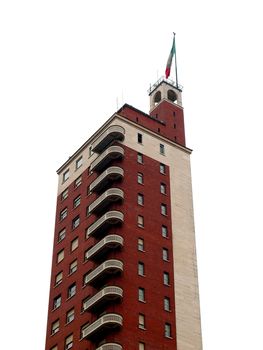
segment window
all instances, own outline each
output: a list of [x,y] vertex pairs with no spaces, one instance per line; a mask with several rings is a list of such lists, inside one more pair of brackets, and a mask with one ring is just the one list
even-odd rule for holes
[[74,199],[73,203],[73,207],[75,208],[79,206],[81,201],[81,196],[80,195]]
[[143,155],[141,153],[137,153],[137,161],[138,163],[143,164]]
[[73,348],[73,334],[69,335],[65,340],[65,350],[68,350]]
[[138,290],[138,300],[142,302],[145,302],[145,289],[140,287]]
[[169,259],[168,253],[168,249],[167,248],[163,248],[162,253],[163,259],[164,261],[168,261]]
[[85,311],[86,309],[86,304],[89,299],[90,299],[91,295],[89,295],[84,299],[82,301],[82,311]]
[[137,202],[139,205],[143,205],[144,203],[144,195],[139,193],[138,192],[137,198]]
[[67,216],[67,208],[64,208],[60,213],[60,220],[62,220],[66,218]]
[[138,318],[139,324],[139,328],[141,329],[145,329],[145,316],[143,314],[139,314],[139,320]]
[[145,350],[145,344],[141,342],[139,342],[139,350]]
[[83,159],[82,156],[80,157],[76,160],[76,170],[80,168],[81,167],[83,163]]
[[77,178],[74,183],[74,187],[76,188],[80,186],[82,182],[82,177],[81,176]]
[[162,194],[166,194],[166,184],[162,183],[160,185],[160,191]]
[[169,323],[165,323],[165,337],[170,338],[171,338],[171,325]]
[[166,311],[170,311],[170,298],[168,297],[164,297],[164,310]]
[[58,350],[57,344],[56,346],[53,347],[49,350]]
[[166,166],[164,164],[160,163],[160,173],[165,174],[166,170]]
[[76,293],[76,285],[75,283],[73,284],[70,286],[69,285],[68,292],[68,298],[69,298],[73,297]]
[[62,281],[63,277],[63,272],[62,271],[58,273],[55,278],[55,286],[59,285]]
[[68,192],[69,192],[68,188],[64,190],[61,195],[61,199],[62,201],[66,199],[68,196]]
[[73,261],[69,266],[69,274],[70,274],[74,273],[77,269],[77,259]]
[[64,227],[60,232],[59,230],[58,237],[58,242],[62,241],[65,237],[66,235],[66,230]]
[[160,144],[160,154],[164,155],[165,153],[165,148],[163,144]]
[[59,330],[59,319],[57,320],[56,321],[52,323],[51,329],[51,333],[52,335],[58,332]]
[[142,134],[138,133],[137,136],[137,142],[140,144],[142,144],[142,138],[143,140]]
[[89,322],[85,323],[85,324],[81,326],[81,338],[83,338],[84,334],[84,333],[86,329],[89,325]]
[[68,181],[69,176],[70,172],[69,174],[69,169],[67,169],[63,174],[63,181],[64,183],[67,179]]
[[162,234],[162,236],[166,238],[168,237],[168,230],[166,226],[162,225],[162,230],[161,228]]
[[78,227],[80,223],[80,217],[78,216],[76,217],[72,220],[72,229],[74,229]]
[[143,174],[142,173],[138,173],[137,176],[137,181],[139,184],[143,184]]
[[166,204],[163,204],[162,202],[161,207],[161,214],[163,215],[167,215],[167,208]]
[[53,309],[58,309],[56,308],[60,307],[61,303],[61,295],[60,295],[56,297],[55,297],[53,301]]
[[78,248],[78,237],[74,239],[71,243],[71,252]]
[[174,124],[174,129],[176,129],[176,124]]
[[144,251],[144,240],[142,238],[138,238],[138,250],[140,251]]
[[69,310],[66,315],[66,323],[69,323],[73,321],[74,319],[74,308],[70,310]]
[[138,264],[138,275],[143,276],[145,275],[145,272],[144,263],[140,262]]
[[137,220],[138,226],[140,227],[144,227],[144,217],[140,215],[138,215]]
[[169,273],[168,272],[164,272],[163,275],[163,281],[164,285],[167,285],[167,287],[170,283],[169,282]]
[[57,263],[61,262],[64,258],[64,249],[62,250],[57,253]]
[[92,147],[91,145],[89,148],[89,157],[93,154]]

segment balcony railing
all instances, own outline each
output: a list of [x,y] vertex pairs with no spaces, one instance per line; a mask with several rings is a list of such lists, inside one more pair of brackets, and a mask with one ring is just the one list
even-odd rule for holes
[[107,286],[93,296],[84,303],[83,307],[84,311],[87,311],[94,308],[99,306],[105,303],[105,302],[119,299],[123,297],[123,292],[122,288],[115,286]]
[[109,145],[113,140],[123,141],[125,133],[125,131],[123,127],[116,125],[112,125],[95,140],[92,145],[92,150],[93,152],[97,152],[99,153]]
[[116,188],[111,188],[106,191],[93,202],[88,208],[89,214],[93,213],[97,213],[103,209],[112,202],[116,201],[121,200],[124,198],[124,194],[123,190]]
[[87,230],[87,236],[93,235],[100,232],[105,229],[106,229],[111,225],[115,225],[124,221],[124,216],[122,212],[118,211],[110,211],[106,213],[93,223]]
[[107,252],[108,250],[117,248],[118,247],[123,246],[123,239],[121,236],[117,235],[109,235],[107,236],[101,240],[86,252],[85,257],[86,260],[94,258]]
[[102,190],[110,181],[119,180],[117,179],[123,178],[124,174],[124,170],[122,168],[113,166],[108,168],[90,184],[89,189],[90,192],[94,192]]
[[123,349],[121,345],[114,343],[106,343],[104,344],[95,350],[121,350]]
[[94,284],[101,278],[106,276],[106,275],[119,273],[123,271],[123,264],[120,260],[110,259],[112,260],[108,260],[101,264],[96,268],[88,274],[85,277],[85,284]]
[[99,331],[101,331],[107,329],[113,329],[122,326],[123,322],[123,320],[122,316],[114,313],[110,313],[112,314],[107,314],[101,317],[90,325],[91,326],[88,326],[82,330],[82,337],[85,338],[89,338],[91,337]]
[[118,146],[111,146],[108,148],[93,161],[90,166],[90,170],[93,171],[100,171],[104,169],[112,160],[116,159],[123,158],[124,154],[124,150],[122,147]]

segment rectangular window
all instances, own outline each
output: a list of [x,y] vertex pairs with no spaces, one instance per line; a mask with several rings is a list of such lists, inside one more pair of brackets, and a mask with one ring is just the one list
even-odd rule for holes
[[57,253],[57,263],[60,263],[64,258],[64,249],[62,250]]
[[60,307],[61,303],[61,295],[60,295],[56,297],[55,297],[53,301],[53,309],[58,309],[56,308]]
[[73,321],[74,319],[74,308],[70,310],[69,310],[66,315],[66,323],[69,323]]
[[144,227],[144,217],[140,215],[138,215],[137,220],[138,226],[140,227]]
[[69,179],[69,175],[70,173],[68,168],[63,174],[63,183]]
[[62,271],[58,273],[55,278],[55,286],[59,285],[62,281],[63,277],[63,272]]
[[64,190],[61,195],[61,199],[62,201],[66,199],[68,196],[68,192],[69,192],[68,188]]
[[69,335],[65,340],[65,350],[68,350],[73,348],[73,334]]
[[59,330],[59,319],[57,320],[56,321],[52,323],[51,329],[51,333],[52,335],[58,332]]
[[67,216],[67,208],[64,208],[60,213],[60,221],[64,220]]
[[78,248],[78,237],[74,239],[71,243],[71,252]]
[[138,290],[138,300],[142,302],[145,302],[145,289],[140,287]]
[[137,161],[138,163],[143,164],[143,154],[139,153],[137,153]]
[[82,182],[82,177],[81,176],[77,178],[74,183],[74,187],[76,188],[80,186]]
[[140,330],[141,329],[145,329],[145,315],[141,314],[139,314],[139,319],[138,317],[139,325]]
[[92,150],[92,146],[90,146],[89,149],[89,157],[92,156],[93,152]]
[[160,163],[160,172],[161,174],[165,174],[166,170],[166,166],[164,164]]
[[73,284],[70,286],[69,285],[68,292],[68,298],[70,298],[76,294],[76,285],[75,283]]
[[163,281],[164,285],[170,286],[168,285],[170,285],[169,274],[168,272],[164,272],[163,275]]
[[144,195],[139,193],[138,192],[137,199],[137,203],[140,205],[144,205]]
[[85,324],[81,326],[81,338],[83,338],[84,334],[84,333],[86,329],[89,325],[89,322],[85,323]]
[[60,232],[59,230],[58,237],[58,242],[62,241],[65,237],[66,235],[66,230],[64,227]]
[[165,337],[170,338],[171,338],[171,325],[169,323],[165,323]]
[[77,272],[77,259],[73,261],[69,266],[69,274],[71,274],[75,272],[76,270]]
[[138,238],[138,250],[140,251],[144,251],[144,240],[142,238]]
[[166,238],[168,237],[168,230],[166,226],[162,225],[162,230],[161,228],[162,234],[162,236]]
[[143,134],[138,133],[137,136],[137,142],[140,144],[142,144],[142,138],[143,140],[142,135]]
[[81,195],[80,195],[74,199],[73,203],[73,207],[75,208],[79,206],[81,201]]
[[160,191],[162,194],[166,194],[166,184],[162,183],[160,185]]
[[78,216],[76,217],[72,220],[72,229],[74,229],[78,227],[80,223],[80,217]]
[[164,261],[168,261],[169,259],[168,253],[168,249],[167,248],[163,248],[162,253],[163,259]]
[[139,350],[145,350],[145,343],[140,342],[139,345]]
[[53,347],[49,350],[58,350],[57,344],[56,346]]
[[143,174],[142,173],[138,173],[137,176],[137,181],[139,184],[143,184]]
[[161,207],[161,214],[166,216],[167,214],[167,208],[166,204],[163,204],[162,202]]
[[168,297],[164,297],[164,310],[166,311],[170,311],[170,298]]
[[83,159],[82,156],[80,157],[76,160],[76,170],[80,168],[81,167],[83,163]]
[[140,262],[138,264],[138,275],[143,276],[145,275],[145,272],[144,263]]
[[163,144],[160,144],[160,154],[164,155],[165,153],[165,148]]

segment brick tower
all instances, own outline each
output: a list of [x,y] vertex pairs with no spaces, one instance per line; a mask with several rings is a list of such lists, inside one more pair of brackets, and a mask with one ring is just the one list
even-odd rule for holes
[[46,350],[202,350],[195,244],[190,165],[190,151],[185,144],[184,119],[181,96],[182,90],[170,80],[162,78],[150,88],[150,114],[145,113],[126,104],[111,117],[58,169],[59,180],[47,329]]

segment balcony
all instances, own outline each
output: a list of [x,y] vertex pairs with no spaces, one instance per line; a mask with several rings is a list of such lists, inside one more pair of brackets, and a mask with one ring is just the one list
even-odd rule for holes
[[106,343],[104,344],[95,350],[121,350],[123,349],[121,345],[114,343]]
[[115,274],[119,273],[123,271],[123,264],[120,260],[110,259],[101,264],[96,268],[88,274],[85,277],[85,284],[89,284],[94,285],[99,280],[111,274]]
[[83,329],[82,333],[82,337],[84,338],[88,338],[88,339],[95,335],[96,333],[109,329],[114,329],[119,327],[123,325],[123,320],[122,316],[114,313],[110,313],[112,314],[107,314],[101,317],[90,325]]
[[106,191],[93,202],[88,208],[89,214],[93,213],[97,213],[101,211],[108,205],[112,202],[115,202],[119,200],[123,200],[124,196],[124,194],[123,190],[116,188],[111,188]]
[[109,235],[107,236],[101,240],[90,249],[86,252],[85,257],[86,260],[96,258],[104,254],[109,250],[111,249],[115,249],[123,246],[123,239],[121,236],[117,235]]
[[118,159],[123,158],[124,154],[124,150],[122,147],[118,146],[111,146],[108,148],[93,161],[90,166],[90,170],[93,171],[100,171],[104,169],[111,161]]
[[98,153],[102,152],[113,140],[123,141],[125,133],[125,131],[123,127],[116,125],[112,125],[95,140],[92,145],[92,151]]
[[101,232],[101,231],[106,230],[109,226],[118,224],[123,222],[124,220],[124,216],[122,212],[118,211],[110,211],[106,213],[92,224],[87,230],[87,236],[94,235]]
[[90,192],[97,192],[101,190],[106,186],[112,181],[119,180],[117,179],[123,178],[124,174],[124,170],[122,168],[113,166],[108,168],[90,184],[89,189]]
[[88,300],[85,302],[83,307],[84,311],[88,311],[92,309],[97,308],[103,305],[109,301],[112,301],[120,299],[123,297],[123,292],[122,288],[115,286],[107,286],[93,296]]

